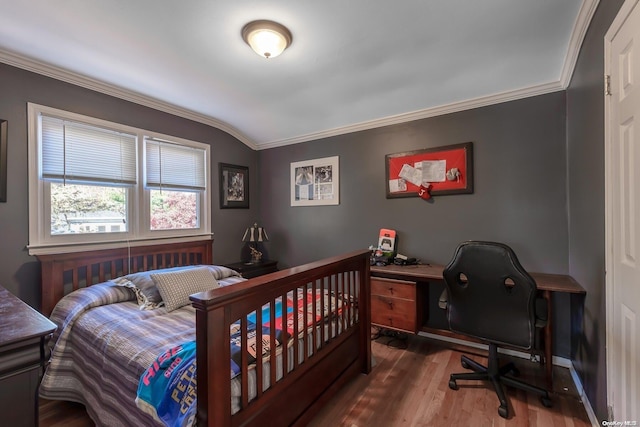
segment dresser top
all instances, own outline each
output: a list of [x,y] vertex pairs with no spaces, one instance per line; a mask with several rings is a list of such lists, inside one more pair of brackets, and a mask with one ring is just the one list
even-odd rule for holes
[[56,325],[37,311],[2,287],[0,285],[0,347],[33,338],[41,337],[49,334],[56,330]]

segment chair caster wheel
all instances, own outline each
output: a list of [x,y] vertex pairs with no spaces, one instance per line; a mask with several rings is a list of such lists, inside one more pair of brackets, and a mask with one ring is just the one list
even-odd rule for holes
[[547,397],[542,396],[540,397],[541,403],[542,403],[544,407],[548,408],[552,407],[552,403],[551,399]]
[[461,364],[462,368],[466,369],[470,369],[470,366],[465,360],[461,360]]
[[449,382],[449,388],[453,390],[458,390],[458,386],[457,385],[456,380],[451,379]]
[[507,419],[508,417],[508,407],[504,406],[500,406],[498,409],[498,412],[501,417]]

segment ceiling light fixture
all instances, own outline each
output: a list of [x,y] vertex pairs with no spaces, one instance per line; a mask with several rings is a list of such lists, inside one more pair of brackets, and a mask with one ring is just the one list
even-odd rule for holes
[[256,20],[245,25],[242,30],[242,36],[245,42],[258,54],[266,58],[273,58],[281,54],[292,42],[292,37],[290,32],[287,28],[280,24],[269,20]]

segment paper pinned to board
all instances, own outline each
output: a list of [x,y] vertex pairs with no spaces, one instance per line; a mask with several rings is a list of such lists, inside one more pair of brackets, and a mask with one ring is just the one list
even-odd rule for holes
[[389,190],[391,193],[398,192],[402,192],[407,191],[407,187],[406,182],[404,179],[393,179],[389,180]]
[[422,183],[444,182],[446,178],[446,160],[424,160],[426,161],[416,162],[416,169],[420,169],[422,172]]
[[399,177],[417,186],[420,186],[422,182],[422,170],[417,169],[408,164],[404,164],[399,174]]
[[426,161],[415,162],[415,167],[408,164],[404,164],[398,176],[416,186],[419,186],[435,182],[444,182],[446,179],[446,160],[426,160]]

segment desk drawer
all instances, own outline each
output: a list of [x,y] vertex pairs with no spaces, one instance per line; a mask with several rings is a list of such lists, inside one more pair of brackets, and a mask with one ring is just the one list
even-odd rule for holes
[[416,300],[416,283],[414,282],[405,281],[372,277],[370,280],[371,286],[371,295],[377,295],[398,298],[406,299],[414,301]]
[[407,331],[415,333],[417,329],[416,302],[410,300],[374,295],[371,300],[371,319],[372,323],[385,327]]
[[413,333],[417,333],[419,327],[418,322],[418,302],[416,286],[416,282],[375,277],[371,277],[370,281],[371,285],[371,315],[372,323],[381,327],[405,331]]

